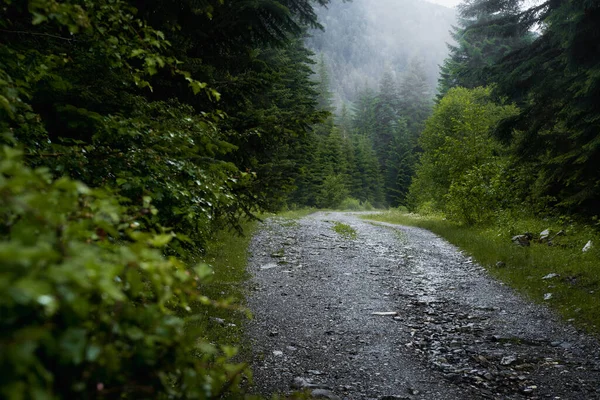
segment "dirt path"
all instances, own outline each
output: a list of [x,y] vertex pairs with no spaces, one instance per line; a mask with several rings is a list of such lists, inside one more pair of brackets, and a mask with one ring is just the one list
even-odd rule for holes
[[[442,239],[423,229],[365,222],[348,213],[316,213],[297,222],[270,219],[252,241],[250,269],[253,276],[248,303],[256,318],[248,326],[253,353],[253,366],[257,391],[263,394],[288,393],[298,388],[311,390],[315,397],[335,399],[441,399],[600,399],[600,354],[598,342],[561,323],[543,307],[531,304],[488,276],[486,272]],[[344,239],[332,230],[334,220],[351,226],[359,233],[356,239]],[[393,312],[397,315],[374,315],[379,312]]]

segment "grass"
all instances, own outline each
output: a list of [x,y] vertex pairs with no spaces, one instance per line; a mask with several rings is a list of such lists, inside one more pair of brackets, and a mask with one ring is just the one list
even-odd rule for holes
[[192,313],[199,315],[204,315],[204,318],[198,319],[195,326],[204,334],[204,339],[219,345],[235,346],[239,348],[245,348],[243,326],[248,317],[244,309],[245,303],[244,286],[249,276],[246,268],[248,259],[248,247],[253,234],[257,228],[259,223],[255,221],[250,221],[242,224],[244,235],[228,230],[217,232],[212,243],[207,246],[203,261],[211,266],[213,270],[213,274],[207,281],[202,283],[200,288],[203,294],[215,301],[228,305],[224,307],[215,307],[198,304],[192,305]]
[[318,211],[313,208],[303,208],[301,209],[291,210],[280,212],[276,214],[268,213],[259,215],[259,219],[270,218],[277,222],[284,227],[293,227],[298,226],[297,220]]
[[296,220],[311,214],[315,213],[317,210],[314,208],[301,208],[303,209],[290,210],[278,213],[277,217],[290,220]]
[[[215,273],[201,285],[202,294],[218,302],[226,303],[228,306],[222,308],[196,304],[191,305],[192,313],[196,315],[204,315],[194,323],[203,334],[207,341],[220,345],[234,346],[241,350],[243,359],[249,347],[244,338],[243,326],[248,319],[248,315],[245,309],[245,286],[248,279],[247,265],[249,256],[248,248],[253,235],[260,226],[260,221],[248,221],[242,224],[244,235],[240,235],[236,232],[229,230],[224,230],[216,233],[212,242],[207,247],[202,261],[210,265]],[[305,209],[273,214],[259,215],[260,219],[272,217],[285,226],[293,226],[299,218],[314,213],[314,209]],[[284,250],[280,249],[282,256]]]
[[[500,220],[496,225],[487,227],[471,227],[461,226],[435,216],[426,217],[395,211],[390,211],[383,213],[364,216],[365,219],[425,228],[443,237],[450,242],[468,253],[498,279],[508,284],[535,301],[546,304],[558,311],[564,318],[581,328],[596,335],[600,335],[600,235],[591,228],[575,224],[529,218]],[[512,235],[532,232],[536,238],[547,227],[556,232],[564,228],[566,235],[554,238],[554,246],[533,242],[530,247],[522,247],[511,243]],[[596,245],[592,250],[585,253],[581,250],[589,239]],[[550,279],[541,279],[549,274],[557,274],[560,276]],[[545,301],[543,296],[551,292],[552,299]],[[499,262],[504,264],[500,267],[496,266]]]
[[343,238],[352,240],[356,238],[357,237],[357,233],[355,229],[350,226],[346,224],[335,221],[332,228],[336,233],[343,237]]

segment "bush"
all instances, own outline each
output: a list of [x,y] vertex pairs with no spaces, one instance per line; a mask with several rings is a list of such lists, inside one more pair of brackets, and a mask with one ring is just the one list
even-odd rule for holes
[[[453,190],[464,192],[467,188],[460,183],[470,171],[487,163],[504,163],[506,149],[490,134],[490,130],[501,120],[515,115],[518,111],[516,106],[494,103],[490,88],[455,88],[450,90],[435,107],[431,116],[426,122],[426,126],[419,139],[419,143],[423,150],[410,187],[407,202],[411,210],[429,207],[439,211],[445,211],[447,196],[453,184],[457,187]],[[466,211],[468,218],[472,217],[472,212]],[[424,203],[431,203],[425,207]]]
[[433,202],[429,201],[420,204],[416,210],[418,214],[420,214],[424,216],[431,216],[438,215],[441,213],[440,212],[434,204]]
[[362,210],[362,206],[359,200],[350,197],[346,197],[341,203],[339,207],[341,210],[358,211]]
[[341,210],[348,211],[370,211],[374,209],[373,205],[369,201],[361,202],[360,200],[350,197],[346,197],[337,208]]
[[362,209],[365,211],[372,211],[374,208],[372,204],[367,200],[366,201],[362,203]]
[[187,324],[200,317],[188,313],[193,303],[212,304],[211,300],[198,292],[198,283],[212,272],[208,266],[200,265],[190,268],[174,257],[164,257],[162,249],[178,235],[165,229],[159,232],[143,231],[141,222],[156,211],[147,197],[135,212],[127,212],[113,193],[103,190],[93,189],[67,178],[53,180],[47,170],[25,168],[18,151],[4,146],[0,151],[0,299],[0,395],[7,399],[50,398],[109,398],[201,399],[217,397],[226,391],[235,389],[246,370],[244,365],[229,364],[228,360],[235,352],[230,348],[219,349],[199,339],[200,334]]
[[505,181],[501,162],[489,163],[479,166],[475,166],[458,179],[451,184],[448,194],[445,196],[446,202],[446,214],[448,218],[460,223],[471,225],[486,223],[492,220],[503,204],[508,204],[504,199],[505,195],[510,192],[510,183]]

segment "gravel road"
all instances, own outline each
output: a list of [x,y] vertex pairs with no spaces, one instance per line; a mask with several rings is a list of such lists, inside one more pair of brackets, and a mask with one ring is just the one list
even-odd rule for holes
[[[559,321],[549,310],[526,300],[489,276],[486,271],[444,240],[423,229],[363,221],[351,213],[316,213],[296,221],[277,218],[268,219],[251,243],[249,306],[254,316],[247,329],[252,348],[255,391],[265,395],[276,393],[287,394],[299,389],[311,391],[315,398],[342,399],[421,399],[425,400],[468,399],[600,399],[600,347],[596,340]],[[358,234],[355,239],[345,238],[332,231],[334,220],[350,225]]]

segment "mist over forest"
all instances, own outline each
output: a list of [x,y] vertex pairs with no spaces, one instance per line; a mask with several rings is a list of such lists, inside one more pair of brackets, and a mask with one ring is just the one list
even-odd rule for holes
[[312,29],[306,42],[308,47],[317,54],[317,60],[322,54],[329,72],[331,89],[334,94],[334,102],[338,110],[343,102],[354,102],[358,92],[366,87],[373,89],[377,88],[384,72],[391,72],[396,80],[400,80],[412,62],[419,62],[422,66],[431,94],[435,93],[440,67],[448,53],[447,43],[454,43],[450,33],[452,26],[456,24],[456,13],[453,9],[419,0],[354,0],[348,3],[337,0],[327,6],[317,8],[317,15],[324,29]]

